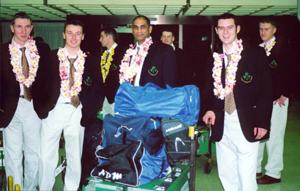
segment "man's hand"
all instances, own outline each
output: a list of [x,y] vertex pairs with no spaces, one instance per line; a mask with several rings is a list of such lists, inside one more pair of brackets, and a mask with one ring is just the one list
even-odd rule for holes
[[288,98],[286,97],[282,95],[281,95],[279,99],[278,97],[278,99],[274,101],[274,105],[275,104],[277,103],[281,108],[281,106],[285,106],[285,104],[284,104],[286,99]]
[[205,124],[208,125],[208,124],[210,125],[214,125],[215,123],[215,121],[216,117],[214,112],[212,111],[207,111],[203,117],[202,119]]
[[266,135],[267,134],[267,130],[263,128],[255,127],[254,129],[254,133],[255,139],[260,139]]

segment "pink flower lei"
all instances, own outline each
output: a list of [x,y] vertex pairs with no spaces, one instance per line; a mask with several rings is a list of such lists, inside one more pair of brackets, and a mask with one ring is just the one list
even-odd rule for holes
[[74,83],[72,87],[69,87],[69,81],[70,75],[68,69],[70,66],[69,60],[67,58],[68,53],[66,48],[60,48],[57,53],[60,64],[59,65],[59,69],[61,81],[61,91],[64,97],[70,98],[73,96],[77,96],[81,90],[82,81],[82,77],[84,70],[84,66],[86,54],[81,51],[83,50],[79,50],[78,57],[74,63],[74,66],[76,70],[74,74]]
[[241,58],[241,53],[243,49],[242,40],[240,39],[241,40],[236,40],[233,45],[234,52],[235,53],[231,54],[231,59],[226,68],[225,81],[225,85],[224,89],[221,81],[222,65],[224,57],[224,54],[219,54],[215,52],[213,53],[214,63],[213,71],[212,76],[214,80],[214,84],[213,82],[214,87],[213,91],[215,96],[222,100],[230,93],[231,93],[236,82],[235,77],[236,79],[236,74],[238,63]]
[[[134,78],[139,70],[139,69],[141,66],[141,64],[145,57],[147,56],[149,48],[153,42],[151,37],[147,37],[144,42],[140,45],[140,49],[137,55],[134,56],[134,54],[135,54],[134,46],[131,44],[127,50],[121,62],[120,68],[120,72],[119,76],[120,80],[120,84],[126,81],[131,82],[129,83],[133,82]],[[134,59],[132,63],[129,62],[131,62],[131,58],[133,55],[134,57]]]
[[25,87],[30,87],[34,81],[35,79],[38,68],[40,56],[39,56],[35,41],[30,38],[25,42],[24,47],[28,50],[29,50],[30,63],[29,68],[29,74],[27,78],[26,79],[22,71],[22,67],[20,63],[21,58],[22,54],[19,49],[16,45],[17,44],[13,43],[9,44],[9,52],[11,56],[11,64],[13,68],[13,72],[14,72],[16,76],[16,80],[21,84],[27,86]]

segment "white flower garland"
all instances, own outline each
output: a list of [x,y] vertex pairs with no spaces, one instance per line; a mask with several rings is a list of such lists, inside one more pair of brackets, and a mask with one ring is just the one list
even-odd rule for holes
[[78,54],[78,57],[74,63],[74,66],[76,70],[74,73],[74,83],[72,87],[69,87],[69,84],[70,76],[68,68],[70,67],[70,63],[67,57],[68,53],[66,48],[59,48],[58,52],[57,53],[59,61],[60,62],[59,69],[61,81],[61,91],[64,97],[71,98],[78,95],[81,90],[82,78],[82,77],[84,70],[84,66],[86,54],[84,53],[80,50]]
[[233,45],[233,49],[234,51],[232,55],[231,53],[231,59],[226,68],[225,81],[225,87],[223,88],[221,77],[222,69],[223,65],[222,65],[224,57],[224,54],[219,54],[215,52],[213,53],[214,63],[213,72],[212,76],[214,80],[214,91],[213,89],[214,95],[216,95],[219,99],[223,100],[229,93],[231,93],[236,82],[235,77],[236,79],[236,75],[237,67],[238,63],[241,58],[241,53],[243,49],[242,42],[242,40],[236,40]]
[[29,75],[26,79],[25,77],[22,70],[22,66],[20,63],[21,58],[22,54],[21,55],[19,48],[15,45],[17,44],[13,43],[9,44],[9,50],[11,57],[11,64],[13,68],[13,72],[14,72],[16,76],[16,80],[21,84],[24,85],[29,88],[31,86],[35,79],[38,68],[38,67],[40,56],[39,56],[35,41],[31,39],[30,39],[25,42],[24,46],[28,51],[29,49],[30,62],[31,60],[29,67]]
[[120,72],[119,76],[120,80],[120,84],[121,84],[126,81],[131,82],[129,83],[133,82],[134,78],[138,72],[141,64],[144,58],[147,56],[149,48],[153,42],[151,37],[147,37],[144,42],[140,45],[140,49],[137,55],[136,54],[133,61],[131,64],[131,58],[136,52],[134,49],[134,47],[131,43],[130,48],[128,48],[121,62],[120,68]]
[[270,39],[271,40],[265,43],[261,43],[260,46],[263,47],[264,47],[266,54],[268,57],[271,53],[271,51],[275,44],[276,44],[276,40],[275,35],[274,37]]

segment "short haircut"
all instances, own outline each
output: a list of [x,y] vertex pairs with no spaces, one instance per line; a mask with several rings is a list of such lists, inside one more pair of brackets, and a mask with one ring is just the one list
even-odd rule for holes
[[216,18],[215,24],[216,26],[218,25],[218,21],[222,19],[233,19],[236,26],[239,25],[240,25],[240,23],[238,17],[233,14],[229,13],[225,13],[221,15]]
[[277,23],[270,17],[266,17],[262,18],[259,22],[260,23],[269,23],[275,27],[277,28]]
[[162,36],[163,32],[167,32],[171,33],[173,37],[175,36],[173,31],[172,30],[164,29],[161,34]]
[[84,34],[84,24],[79,20],[73,19],[69,19],[71,20],[67,20],[64,25],[64,32],[67,32],[65,31],[67,26],[70,25],[81,26],[83,34]]
[[113,38],[114,42],[117,42],[118,40],[118,35],[115,29],[110,27],[106,28],[104,28],[100,31],[103,32],[107,35],[111,35]]
[[25,12],[19,12],[17,13],[16,13],[11,21],[11,25],[14,25],[15,24],[15,20],[19,18],[24,19],[28,19],[32,25],[32,20],[30,16]]
[[140,19],[144,19],[149,27],[151,25],[150,20],[149,18],[143,15],[139,15],[133,18],[135,19],[132,20],[132,24],[134,24],[135,20]]

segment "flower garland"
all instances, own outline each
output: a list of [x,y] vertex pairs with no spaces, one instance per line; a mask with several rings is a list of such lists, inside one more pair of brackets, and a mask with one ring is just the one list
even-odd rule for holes
[[213,82],[214,88],[214,95],[216,95],[219,99],[223,100],[229,93],[231,93],[235,84],[236,80],[235,81],[237,68],[238,63],[241,58],[241,53],[243,49],[242,42],[242,40],[238,40],[234,42],[233,47],[234,52],[235,53],[231,54],[231,59],[228,64],[226,68],[225,81],[225,85],[224,89],[221,81],[222,65],[224,57],[224,54],[219,54],[215,52],[213,53],[214,63],[213,72],[212,76],[214,80],[214,84]]
[[[149,48],[153,42],[151,37],[147,37],[144,42],[140,45],[140,49],[137,55],[135,55],[136,53],[134,46],[131,44],[127,50],[121,62],[120,68],[120,72],[119,76],[120,80],[120,84],[121,84],[126,81],[131,82],[129,83],[133,82],[134,78],[138,72],[141,66],[141,64],[145,57],[147,56]],[[134,56],[134,59],[132,63],[130,63],[131,61],[131,57]]]
[[[115,53],[114,48],[112,48],[109,54],[108,50],[107,52],[106,50],[101,57],[101,64],[100,62],[102,76],[103,78],[103,82],[105,82],[105,80],[109,72],[110,67],[113,60],[113,57]],[[108,59],[107,57],[108,55]]]
[[57,55],[60,63],[59,68],[60,75],[61,81],[61,91],[64,97],[71,98],[78,95],[81,90],[82,78],[82,77],[84,70],[84,66],[86,54],[84,53],[80,50],[78,54],[78,57],[74,63],[74,66],[76,70],[74,73],[74,83],[72,87],[69,86],[69,81],[70,77],[69,70],[70,65],[69,61],[67,57],[68,53],[66,48],[59,48]]
[[33,39],[29,39],[25,42],[24,46],[28,51],[29,49],[30,62],[31,60],[29,67],[29,76],[26,78],[23,73],[22,69],[22,65],[20,63],[21,56],[19,48],[17,47],[15,43],[13,43],[9,44],[9,50],[11,58],[11,64],[13,68],[13,72],[14,72],[16,76],[16,80],[21,84],[24,85],[29,88],[31,86],[35,79],[38,68],[38,67],[40,56],[39,56],[35,41]]
[[260,46],[263,47],[264,47],[266,54],[268,57],[271,53],[271,51],[275,44],[276,44],[276,40],[275,36],[268,41],[269,42],[261,43]]

